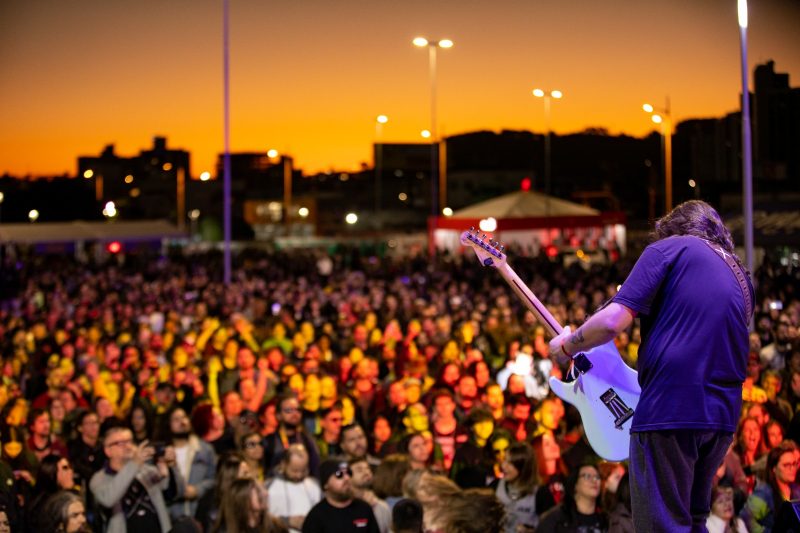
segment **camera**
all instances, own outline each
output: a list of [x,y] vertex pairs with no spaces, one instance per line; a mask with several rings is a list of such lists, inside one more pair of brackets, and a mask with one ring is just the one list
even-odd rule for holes
[[780,301],[774,300],[776,301],[771,301],[769,304],[769,309],[772,310],[783,310],[783,303]]
[[154,459],[160,458],[164,456],[168,444],[164,442],[155,442],[151,444],[154,449]]

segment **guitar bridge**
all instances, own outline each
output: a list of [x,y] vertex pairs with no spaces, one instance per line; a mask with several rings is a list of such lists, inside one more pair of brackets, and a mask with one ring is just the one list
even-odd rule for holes
[[601,400],[615,418],[614,424],[617,429],[622,429],[622,426],[634,415],[634,410],[627,406],[623,400],[619,397],[614,389],[610,387],[600,398]]

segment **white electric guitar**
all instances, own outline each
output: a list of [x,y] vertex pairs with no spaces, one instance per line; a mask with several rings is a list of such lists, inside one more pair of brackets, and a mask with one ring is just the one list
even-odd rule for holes
[[[549,382],[552,391],[563,400],[575,406],[580,413],[587,438],[594,451],[601,457],[609,461],[621,461],[628,458],[631,420],[638,403],[641,391],[636,372],[625,364],[612,341],[587,351],[573,356],[571,374],[576,376],[575,380],[567,382],[550,377]],[[462,245],[472,247],[483,265],[494,267],[542,324],[551,336],[558,336],[564,330],[547,309],[521,280],[508,264],[502,246],[492,240],[487,241],[486,236],[472,231],[464,231],[461,236]]]

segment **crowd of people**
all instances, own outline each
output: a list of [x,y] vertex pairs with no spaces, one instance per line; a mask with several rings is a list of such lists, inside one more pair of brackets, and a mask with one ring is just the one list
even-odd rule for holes
[[[218,255],[162,256],[140,253],[96,263],[64,256],[3,257],[0,344],[3,365],[0,393],[0,531],[163,531],[441,532],[632,531],[627,464],[602,462],[586,442],[577,411],[549,392],[548,377],[566,375],[568,360],[550,360],[545,330],[496,274],[470,256],[380,258],[352,251],[334,254],[302,252],[240,254],[231,284],[223,285]],[[782,502],[800,497],[797,481],[800,434],[800,305],[797,267],[767,261],[753,274],[758,295],[741,419],[735,441],[716,475],[708,531],[770,531],[783,517]],[[559,322],[575,326],[616,293],[631,265],[624,260],[610,265],[561,264],[544,257],[528,257],[511,251],[510,262]],[[614,340],[622,358],[635,369],[640,338],[638,322]]]

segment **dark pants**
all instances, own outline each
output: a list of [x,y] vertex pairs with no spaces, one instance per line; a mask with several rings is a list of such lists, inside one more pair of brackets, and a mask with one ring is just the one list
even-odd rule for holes
[[631,433],[630,445],[630,477],[634,526],[637,532],[706,532],[705,522],[710,510],[711,484],[716,471],[722,462],[733,437],[732,433],[710,430],[667,430]]

